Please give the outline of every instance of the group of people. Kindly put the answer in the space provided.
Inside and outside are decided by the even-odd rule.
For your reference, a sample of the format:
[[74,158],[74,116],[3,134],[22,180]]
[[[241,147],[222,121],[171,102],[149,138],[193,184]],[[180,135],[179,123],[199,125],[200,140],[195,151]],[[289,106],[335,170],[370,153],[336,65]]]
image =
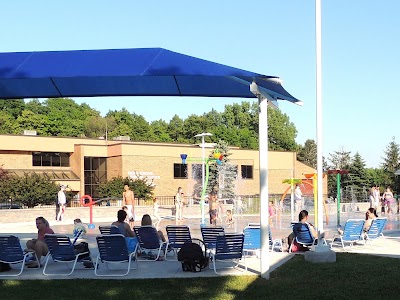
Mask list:
[[390,187],[388,186],[385,190],[381,196],[380,192],[380,188],[377,184],[370,189],[370,207],[376,209],[374,210],[378,211],[380,205],[381,209],[381,213],[384,214],[389,213],[387,214],[395,213],[396,209],[397,202],[395,197]]

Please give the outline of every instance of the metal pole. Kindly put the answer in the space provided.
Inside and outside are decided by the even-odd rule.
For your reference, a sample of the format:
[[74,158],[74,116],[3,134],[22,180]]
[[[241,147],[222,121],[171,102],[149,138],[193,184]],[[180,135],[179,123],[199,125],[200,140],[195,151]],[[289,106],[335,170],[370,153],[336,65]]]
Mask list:
[[341,189],[340,191],[341,183],[341,175],[339,171],[338,170],[337,177],[337,226],[341,225],[340,224],[340,211],[341,193]]
[[[202,137],[202,191],[204,191],[205,183],[205,143],[204,134]],[[202,217],[201,224],[204,225],[205,223],[204,203],[204,196],[203,194],[201,201],[201,211]]]
[[320,235],[324,232],[323,225],[323,167],[323,162],[322,158],[323,154],[322,116],[322,64],[321,35],[321,0],[316,0],[316,114],[317,136],[317,186],[318,216],[318,230]]
[[268,100],[258,94],[259,108],[259,148],[260,190],[260,213],[261,235],[261,257],[260,261],[261,267],[261,277],[269,280],[269,230],[268,191],[268,117],[267,113],[268,105]]

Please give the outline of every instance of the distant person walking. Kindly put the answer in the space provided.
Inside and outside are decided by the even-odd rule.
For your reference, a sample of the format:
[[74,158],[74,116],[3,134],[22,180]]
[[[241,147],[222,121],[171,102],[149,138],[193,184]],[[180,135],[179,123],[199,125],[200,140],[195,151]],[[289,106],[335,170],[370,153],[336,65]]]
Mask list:
[[184,193],[182,187],[178,187],[178,189],[177,193],[175,197],[176,218],[176,221],[180,221],[183,218],[182,213],[184,202]]
[[295,206],[296,214],[300,213],[303,207],[302,198],[302,192],[299,185],[297,184],[295,188],[294,194]]
[[374,202],[372,207],[376,209],[377,211],[378,209],[378,208],[380,201],[380,187],[377,185],[376,185],[373,190],[373,194]]
[[132,190],[130,190],[130,188],[128,184],[125,184],[124,186],[123,199],[123,206],[126,206],[127,208],[127,214],[130,227],[132,228],[134,225],[135,214],[134,209],[134,194]]
[[57,196],[58,200],[59,210],[57,217],[57,221],[62,221],[64,216],[66,205],[66,196],[65,191],[66,187],[65,185],[61,185],[60,187],[60,191],[59,191]]

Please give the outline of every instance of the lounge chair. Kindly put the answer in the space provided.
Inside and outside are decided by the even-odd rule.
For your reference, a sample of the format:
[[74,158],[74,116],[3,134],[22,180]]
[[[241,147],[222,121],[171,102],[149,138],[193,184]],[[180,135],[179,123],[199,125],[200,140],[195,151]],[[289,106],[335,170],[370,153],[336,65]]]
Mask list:
[[233,261],[237,264],[232,268],[236,268],[239,264],[241,259],[243,258],[244,266],[247,271],[247,267],[245,261],[245,256],[243,256],[244,235],[240,233],[239,234],[235,233],[231,234],[232,233],[225,233],[227,234],[217,236],[215,249],[211,250],[210,255],[211,260],[212,258],[213,264],[214,273],[218,274],[217,269],[217,261]]
[[166,246],[167,242],[162,242],[159,237],[156,227],[150,226],[135,226],[134,231],[138,239],[139,245],[143,255],[143,252],[149,249],[151,254],[152,249],[158,253],[152,257],[147,252],[147,257],[151,260],[157,261],[160,257],[162,251],[166,251]]
[[378,218],[373,220],[369,229],[367,233],[366,231],[365,238],[365,243],[371,242],[381,237],[385,240],[385,236],[383,234],[383,230],[385,227],[387,222],[387,218]]
[[99,230],[101,234],[101,235],[112,234],[119,234],[121,233],[117,226],[115,225],[112,225],[108,226],[99,226]]
[[243,249],[244,255],[245,255],[250,252],[251,252],[257,255],[258,258],[261,248],[261,232],[260,227],[252,226],[244,228],[243,232],[244,236],[244,244]]
[[16,264],[21,263],[21,268],[19,273],[15,274],[15,272],[0,273],[0,277],[7,276],[19,276],[23,271],[25,263],[27,260],[28,256],[32,253],[33,256],[39,268],[39,262],[35,253],[36,252],[31,252],[24,253],[21,246],[19,238],[13,235],[0,235],[0,262],[12,264]]
[[[167,227],[166,225],[167,238],[168,236],[167,248],[168,250],[172,249],[175,254],[177,255],[177,250],[181,248],[184,243],[192,239],[189,227],[185,225],[176,226],[174,225],[168,225]],[[167,251],[165,251],[165,258],[167,261]]]
[[219,235],[224,235],[225,233],[224,228],[220,226],[215,226],[217,227],[201,227],[201,230],[202,238],[206,246],[209,250],[212,249],[214,249],[216,246],[216,240]]
[[[137,254],[137,246],[133,252],[129,253],[128,250],[125,238],[122,234],[109,234],[105,235],[101,235],[96,237],[99,253],[97,256],[95,266],[95,276],[125,276],[130,272],[132,260],[136,262],[136,266],[131,269],[137,269],[138,265]],[[99,262],[101,261],[106,264],[108,269],[109,264],[115,264],[128,263],[127,272],[122,274],[114,274],[116,273],[110,274],[109,272],[102,274],[98,273]]]
[[298,222],[298,223],[293,224],[293,229],[294,237],[292,242],[290,246],[289,247],[289,251],[291,254],[293,246],[293,245],[295,241],[299,244],[304,247],[309,247],[317,244],[319,240],[315,239],[309,226],[307,223]]
[[363,229],[365,220],[361,219],[349,219],[346,223],[343,230],[343,233],[338,233],[333,236],[332,241],[330,244],[330,248],[331,248],[336,244],[341,244],[343,248],[344,251],[345,247],[344,243],[346,242],[350,243],[350,246],[353,246],[354,243],[361,240],[364,241],[363,234]]
[[[46,255],[44,268],[42,273],[45,275],[54,275],[67,276],[73,273],[78,262],[91,262],[90,255],[88,259],[89,252],[83,252],[77,253],[74,248],[69,237],[65,235],[53,234],[45,234],[45,241],[49,249],[49,253]],[[60,262],[68,264],[73,263],[70,273],[46,273],[46,271],[50,257],[55,262]]]

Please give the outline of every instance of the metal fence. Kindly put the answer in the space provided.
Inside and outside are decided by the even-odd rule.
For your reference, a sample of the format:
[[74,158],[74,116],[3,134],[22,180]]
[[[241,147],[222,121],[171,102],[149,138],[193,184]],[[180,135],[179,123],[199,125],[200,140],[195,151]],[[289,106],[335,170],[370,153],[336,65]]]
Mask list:
[[[232,204],[235,213],[239,213],[256,214],[260,212],[260,195],[238,195],[231,199],[221,199],[222,203],[227,204]],[[290,213],[291,207],[291,203],[290,194],[285,195],[282,203],[281,201],[283,194],[269,194],[269,200],[274,202],[275,207],[281,209],[283,213]],[[97,206],[123,207],[122,198],[110,198],[93,199],[95,200]],[[159,206],[174,206],[175,196],[156,196]],[[17,201],[1,202],[0,205],[0,209],[9,209],[28,208]],[[304,195],[304,206],[312,210],[313,208],[314,199],[313,195]],[[154,201],[135,198],[135,205],[140,206],[152,206]],[[200,199],[187,196],[184,198],[189,205],[196,205],[200,203]],[[67,207],[81,207],[80,199],[74,199],[67,202]],[[340,202],[345,203],[351,203],[355,201],[354,198],[350,199],[346,197]],[[47,208],[56,208],[56,203],[50,205],[38,205],[38,207]],[[325,203],[334,203],[335,199],[328,198],[324,194]],[[362,199],[362,201],[356,201],[359,202],[363,202],[366,200]]]

